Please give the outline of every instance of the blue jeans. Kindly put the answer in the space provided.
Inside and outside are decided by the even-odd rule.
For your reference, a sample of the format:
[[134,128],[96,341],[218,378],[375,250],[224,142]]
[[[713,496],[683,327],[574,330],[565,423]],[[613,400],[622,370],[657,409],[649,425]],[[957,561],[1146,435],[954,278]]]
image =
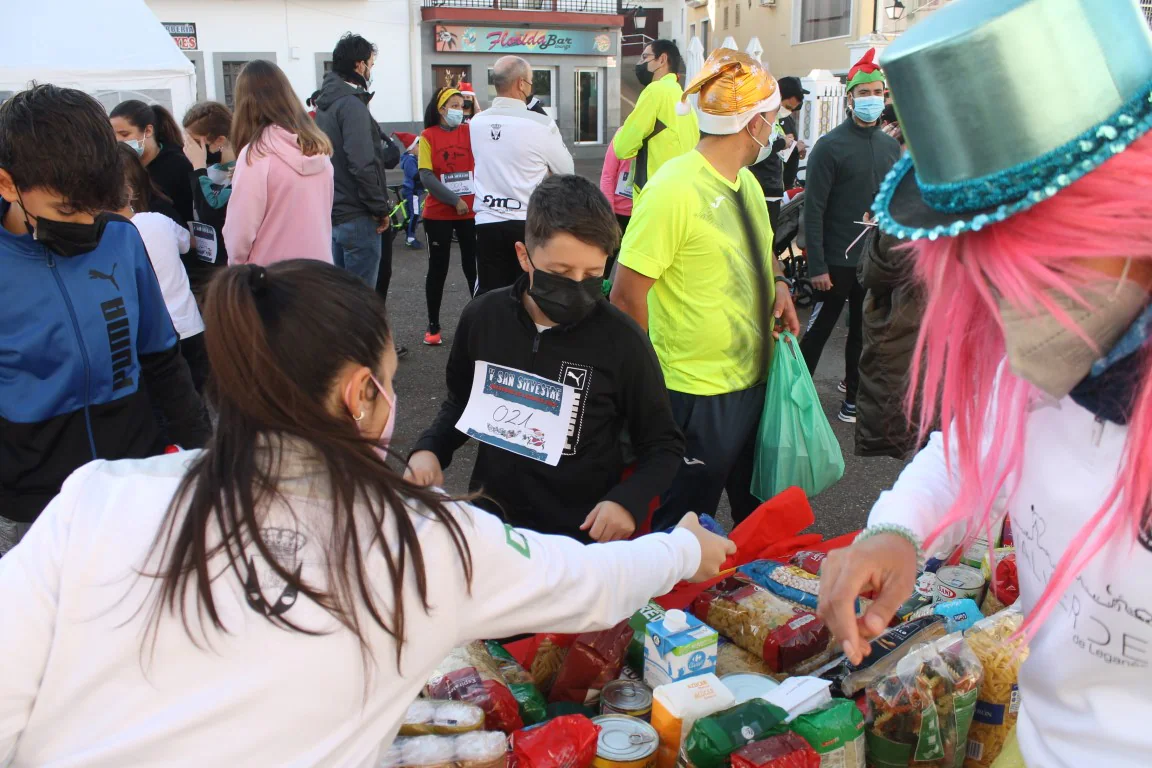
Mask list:
[[376,288],[381,259],[381,236],[377,231],[378,223],[371,217],[366,215],[333,226],[332,235],[332,250],[334,264],[356,275],[372,289]]

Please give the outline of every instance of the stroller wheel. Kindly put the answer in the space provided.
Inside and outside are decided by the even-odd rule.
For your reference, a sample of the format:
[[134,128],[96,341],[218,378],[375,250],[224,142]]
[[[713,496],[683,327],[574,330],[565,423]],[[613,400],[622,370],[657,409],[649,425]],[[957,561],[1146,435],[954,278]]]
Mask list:
[[802,308],[811,307],[814,302],[814,290],[809,280],[805,279],[800,279],[795,282],[792,291],[793,302],[795,306]]

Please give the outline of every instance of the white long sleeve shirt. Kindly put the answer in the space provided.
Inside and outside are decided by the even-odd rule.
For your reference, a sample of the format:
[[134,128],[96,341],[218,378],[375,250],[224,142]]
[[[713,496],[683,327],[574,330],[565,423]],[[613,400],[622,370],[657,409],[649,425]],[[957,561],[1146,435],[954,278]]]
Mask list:
[[140,233],[159,283],[165,303],[179,337],[185,339],[204,331],[204,325],[196,301],[191,291],[187,272],[179,256],[191,248],[190,232],[165,215],[152,212],[140,212],[133,215],[131,220]]
[[[138,460],[92,462],[73,474],[21,543],[0,564],[0,764],[10,757],[14,766],[374,766],[394,736],[406,708],[451,647],[474,639],[540,631],[578,632],[612,626],[699,568],[699,545],[688,531],[648,536],[634,542],[584,546],[572,540],[514,529],[472,506],[455,507],[474,561],[471,591],[445,526],[411,513],[426,565],[429,613],[421,609],[413,577],[405,582],[405,644],[401,671],[397,673],[394,641],[362,614],[371,652],[366,672],[358,641],[308,598],[295,599],[257,554],[240,566],[251,588],[222,566],[212,588],[227,634],[201,627],[190,599],[189,621],[200,648],[189,638],[178,615],[162,612],[154,647],[146,634],[156,582],[137,573],[156,567],[148,555],[192,452]],[[314,584],[325,579],[323,540],[330,534],[330,505],[305,474],[279,484],[297,518],[281,502],[269,509],[261,528],[263,539]],[[387,617],[393,591],[382,559],[375,550],[366,560]],[[260,611],[286,609],[283,618],[326,634],[311,636],[274,627]]]
[[[1152,595],[1152,538],[1134,542],[1127,531],[1099,552],[1041,626],[1031,645],[1031,654],[1020,672],[1021,707],[1017,729],[1021,749],[1028,768],[1145,768],[1152,763]],[[1070,399],[1036,405],[1027,420],[1024,455],[1016,492],[1007,500],[1017,553],[1022,609],[1031,612],[1068,545],[1083,546],[1077,532],[1105,501],[1119,473],[1128,428],[1101,421]],[[903,473],[892,490],[882,495],[871,512],[869,523],[899,523],[923,536],[931,532],[957,496],[956,478],[945,462],[942,437],[938,432]]]
[[504,221],[525,220],[530,196],[548,174],[573,174],[574,162],[554,121],[550,118],[528,110],[525,103],[516,99],[496,97],[489,108],[479,113],[470,121],[470,140],[475,163],[475,177],[476,193],[474,206],[477,225]]

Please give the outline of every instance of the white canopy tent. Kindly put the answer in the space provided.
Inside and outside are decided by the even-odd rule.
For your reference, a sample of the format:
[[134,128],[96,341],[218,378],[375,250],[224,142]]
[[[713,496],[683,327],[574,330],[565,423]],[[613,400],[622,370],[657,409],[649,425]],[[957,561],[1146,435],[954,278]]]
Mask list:
[[109,110],[121,101],[134,98],[168,107],[179,121],[195,98],[195,70],[143,0],[37,0],[20,5],[19,14],[0,26],[0,103],[33,81],[78,89],[91,94]]

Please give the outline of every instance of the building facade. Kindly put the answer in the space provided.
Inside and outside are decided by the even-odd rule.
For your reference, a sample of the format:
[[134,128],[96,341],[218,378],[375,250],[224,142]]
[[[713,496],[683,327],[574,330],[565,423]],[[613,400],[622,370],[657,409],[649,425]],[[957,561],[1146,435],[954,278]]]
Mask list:
[[408,0],[314,0],[305,4],[280,0],[146,0],[155,17],[162,22],[196,68],[196,98],[218,100],[231,106],[235,79],[246,62],[255,59],[273,60],[285,73],[302,102],[318,89],[325,72],[330,68],[331,53],[340,36],[349,31],[360,34],[378,47],[371,90],[376,93],[369,106],[374,117],[390,130],[408,130],[420,117],[423,108],[417,73],[419,62],[419,6]]
[[415,80],[427,102],[440,87],[470,82],[482,106],[490,104],[496,93],[491,84],[492,65],[503,55],[523,56],[533,67],[533,89],[577,158],[600,155],[620,123],[620,82],[621,28],[624,23],[618,0],[422,0],[420,35],[421,65]]

